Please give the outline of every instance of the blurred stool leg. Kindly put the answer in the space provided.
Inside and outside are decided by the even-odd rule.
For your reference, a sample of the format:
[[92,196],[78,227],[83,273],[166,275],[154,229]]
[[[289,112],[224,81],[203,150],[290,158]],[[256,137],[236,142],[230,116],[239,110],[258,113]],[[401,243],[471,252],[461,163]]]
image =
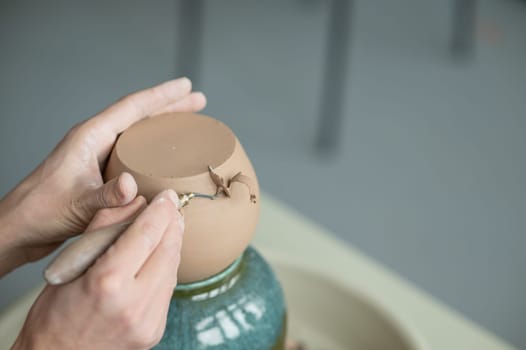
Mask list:
[[465,58],[472,56],[474,52],[476,24],[476,16],[477,0],[454,0],[452,37],[451,40],[451,50],[454,57]]
[[329,23],[327,37],[327,48],[325,62],[324,77],[319,120],[320,123],[317,138],[317,146],[320,151],[333,151],[337,149],[341,140],[341,130],[343,118],[343,111],[347,72],[349,64],[349,55],[351,31],[351,13],[353,2],[352,0],[332,0],[331,5]]
[[194,88],[199,89],[201,82],[201,57],[203,34],[204,0],[179,0],[179,5],[177,9],[178,13],[178,20],[176,61],[176,76],[187,76],[192,80]]

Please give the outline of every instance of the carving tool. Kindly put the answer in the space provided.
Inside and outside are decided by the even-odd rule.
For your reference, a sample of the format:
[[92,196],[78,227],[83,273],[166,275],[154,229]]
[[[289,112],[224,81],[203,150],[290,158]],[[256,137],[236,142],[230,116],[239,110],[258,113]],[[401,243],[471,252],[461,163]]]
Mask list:
[[[92,231],[82,235],[76,240],[67,245],[50,263],[44,271],[44,277],[47,282],[52,285],[58,285],[67,283],[75,279],[84,273],[120,236],[133,222],[135,218],[97,230]],[[216,198],[216,196],[192,192],[179,195],[181,203],[179,209],[189,204],[190,200],[194,198],[206,198],[212,200]]]

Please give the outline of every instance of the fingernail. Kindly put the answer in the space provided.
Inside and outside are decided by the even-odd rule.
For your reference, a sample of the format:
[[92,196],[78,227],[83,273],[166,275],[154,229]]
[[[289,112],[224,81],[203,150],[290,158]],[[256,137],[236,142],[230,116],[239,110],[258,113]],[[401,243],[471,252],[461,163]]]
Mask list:
[[131,202],[136,196],[137,192],[137,185],[132,175],[124,171],[119,177],[117,183],[117,195],[123,204],[127,204]]
[[166,200],[165,197],[165,191],[163,191],[159,193],[152,199],[151,203],[158,202],[162,202]]
[[152,202],[157,202],[161,203],[167,200],[171,201],[175,204],[178,209],[180,205],[180,202],[177,196],[174,191],[170,189],[171,190],[165,190],[156,195],[153,199]]
[[191,80],[187,77],[182,77],[178,79],[182,84],[187,85],[191,87],[192,85],[192,84]]
[[165,191],[165,192],[167,196],[174,204],[178,209],[181,208],[181,202],[177,194],[174,190],[170,189],[169,189]]

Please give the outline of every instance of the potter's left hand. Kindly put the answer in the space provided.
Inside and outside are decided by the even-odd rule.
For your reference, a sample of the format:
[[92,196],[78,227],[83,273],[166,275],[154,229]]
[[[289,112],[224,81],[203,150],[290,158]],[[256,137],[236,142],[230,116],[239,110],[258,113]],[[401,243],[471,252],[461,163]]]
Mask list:
[[137,186],[131,174],[124,173],[104,185],[101,171],[118,135],[134,123],[143,118],[168,112],[183,111],[197,111],[203,109],[207,101],[202,93],[192,92],[191,82],[186,78],[180,78],[124,97],[116,103],[90,119],[73,127],[47,158],[37,168],[0,202],[0,276],[20,265],[46,256],[68,238],[82,232],[99,209],[128,205],[137,195]]

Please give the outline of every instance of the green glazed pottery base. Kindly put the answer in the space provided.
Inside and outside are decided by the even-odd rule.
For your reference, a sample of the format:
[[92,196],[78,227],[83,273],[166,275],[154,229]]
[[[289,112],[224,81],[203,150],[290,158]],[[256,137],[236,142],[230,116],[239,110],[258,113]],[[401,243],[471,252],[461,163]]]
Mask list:
[[215,350],[283,350],[286,331],[286,315],[283,294],[278,281],[267,263],[253,248],[249,247],[240,258],[222,272],[206,280],[177,286],[172,297],[165,332],[161,341],[154,349],[159,350],[194,350],[198,349]]

